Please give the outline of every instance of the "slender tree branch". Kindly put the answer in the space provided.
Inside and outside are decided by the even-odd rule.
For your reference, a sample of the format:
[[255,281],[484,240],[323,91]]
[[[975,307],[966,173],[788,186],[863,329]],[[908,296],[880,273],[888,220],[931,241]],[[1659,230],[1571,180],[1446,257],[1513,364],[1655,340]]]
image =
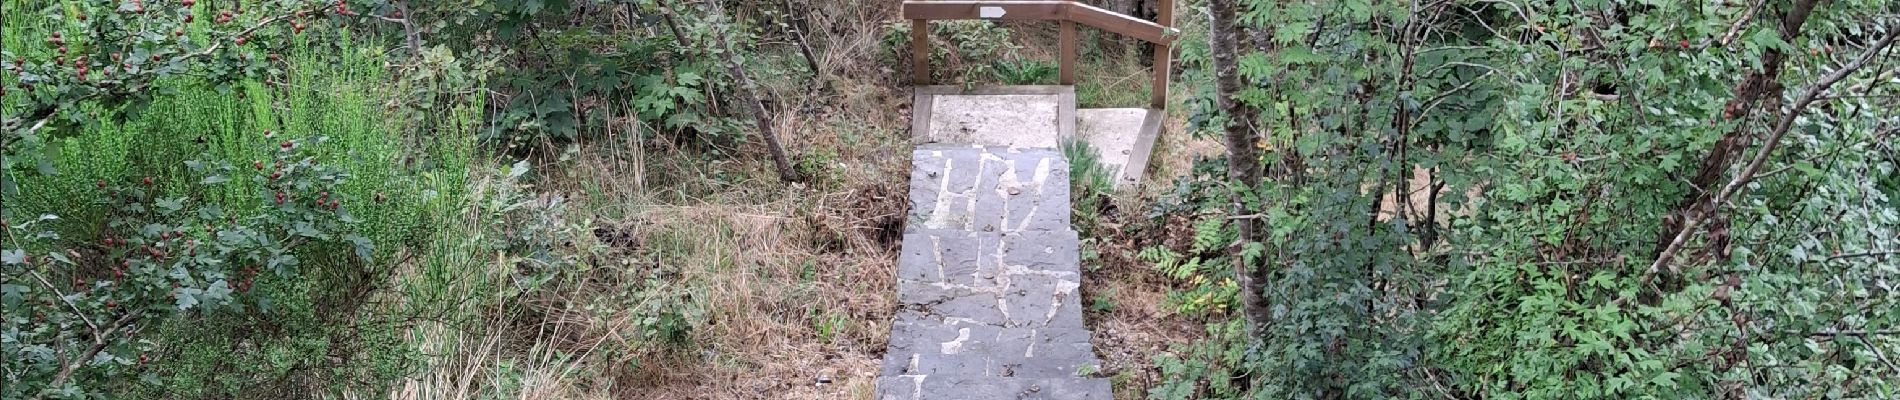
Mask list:
[[1824,76],[1801,95],[1789,110],[1781,117],[1760,149],[1742,171],[1727,183],[1709,203],[1715,205],[1706,212],[1690,213],[1682,227],[1645,273],[1645,282],[1674,258],[1697,228],[1738,190],[1753,180],[1756,174],[1772,155],[1785,135],[1793,126],[1797,117],[1824,91],[1853,72],[1863,67],[1900,37],[1900,30],[1894,30],[1853,61]]
[[1765,0],[1758,0],[1743,13],[1739,19],[1732,23],[1727,31],[1718,42],[1722,45],[1727,47],[1741,31],[1744,26],[1748,24],[1759,11],[1767,1]]
[[[46,388],[34,396],[35,400],[44,398],[50,393],[54,392],[68,380],[86,360],[93,358],[107,347],[109,342],[96,339],[94,344],[72,361],[65,364],[49,383]],[[95,331],[95,337],[101,337],[108,336],[116,332],[120,328],[134,320],[137,313],[127,313],[108,326],[104,332]]]

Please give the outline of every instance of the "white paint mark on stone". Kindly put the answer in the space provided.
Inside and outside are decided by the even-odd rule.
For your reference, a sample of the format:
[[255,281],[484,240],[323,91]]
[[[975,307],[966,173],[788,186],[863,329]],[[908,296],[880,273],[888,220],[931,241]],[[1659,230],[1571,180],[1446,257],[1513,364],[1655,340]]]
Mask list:
[[[930,218],[925,223],[926,228],[941,229],[947,224],[949,199],[952,194],[948,191],[953,171],[953,159],[944,157],[944,167],[941,174],[937,196]],[[933,152],[933,156],[941,157],[941,152]]]
[[1029,344],[1024,356],[1026,358],[1033,358],[1034,356],[1036,340],[1035,340],[1038,333],[1038,329],[1031,328],[1028,340]]
[[932,244],[933,254],[937,268],[938,276],[938,283],[947,283],[949,282],[946,276],[944,267],[945,263],[943,255],[943,248],[939,237],[934,235],[929,236]]
[[998,158],[999,161],[1005,164],[1005,168],[999,177],[995,191],[1000,202],[1001,210],[997,224],[1003,231],[1008,231],[1008,222],[1010,218],[1012,201],[1009,200],[1013,197],[1012,191],[1020,193],[1021,183],[1017,175],[1016,163],[1012,160]]
[[941,343],[941,353],[950,355],[959,354],[962,350],[964,341],[968,340],[970,335],[970,328],[960,328],[957,339],[950,342]]
[[1042,193],[1051,171],[1051,158],[1045,157],[1040,159],[1035,171],[1033,179],[1033,183],[1036,185],[1038,194]]
[[[919,374],[913,375],[898,375],[901,377],[911,378],[913,381],[913,390],[911,396],[911,400],[921,400],[923,392],[921,388],[923,382],[927,377],[927,375]],[[915,355],[913,355],[913,369],[915,362]]]
[[984,324],[983,322],[972,318],[962,317],[945,317],[945,325],[954,326],[961,324],[967,324],[980,325]]
[[1045,324],[1052,323],[1061,308],[1064,299],[1068,296],[1073,295],[1075,291],[1079,288],[1079,282],[1067,280],[1057,280],[1056,287],[1052,299],[1052,304],[1045,318]]

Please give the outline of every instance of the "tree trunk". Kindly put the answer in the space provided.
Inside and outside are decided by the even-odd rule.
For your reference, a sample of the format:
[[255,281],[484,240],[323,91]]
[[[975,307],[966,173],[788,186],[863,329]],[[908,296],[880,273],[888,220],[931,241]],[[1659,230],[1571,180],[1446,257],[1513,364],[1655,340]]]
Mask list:
[[1210,7],[1213,14],[1209,34],[1215,72],[1216,104],[1227,121],[1223,127],[1228,155],[1230,195],[1234,215],[1243,217],[1235,220],[1240,238],[1230,251],[1234,260],[1234,271],[1244,311],[1251,329],[1260,330],[1270,315],[1263,295],[1267,269],[1245,259],[1240,253],[1247,244],[1262,242],[1260,222],[1255,215],[1259,215],[1245,200],[1245,192],[1255,190],[1260,186],[1262,175],[1257,148],[1258,136],[1246,122],[1254,120],[1256,111],[1237,99],[1241,86],[1237,65],[1238,40],[1241,32],[1235,27],[1237,0],[1210,0]]
[[719,53],[734,79],[738,81],[739,99],[752,109],[760,134],[774,163],[781,180],[788,183],[803,180],[791,166],[772,127],[770,116],[757,95],[756,85],[746,73],[738,55],[731,45],[731,30],[734,24],[727,17],[718,1],[709,1],[712,17],[720,22],[718,31],[722,43],[713,51]]

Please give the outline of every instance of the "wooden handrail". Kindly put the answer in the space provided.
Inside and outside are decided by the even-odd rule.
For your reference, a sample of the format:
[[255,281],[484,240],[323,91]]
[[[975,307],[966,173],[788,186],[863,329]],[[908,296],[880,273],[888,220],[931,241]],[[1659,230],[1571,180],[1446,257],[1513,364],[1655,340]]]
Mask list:
[[[903,3],[903,14],[906,19],[925,20],[993,19],[1010,20],[1044,20],[1071,21],[1158,44],[1170,44],[1177,30],[1159,23],[1135,18],[1090,5],[1068,1],[1015,1],[999,0],[977,1],[955,0],[944,1],[912,0]],[[987,18],[982,14],[985,8],[1003,11],[1000,18]]]
[[1062,85],[1074,85],[1076,37],[1074,25],[1078,23],[1143,40],[1154,46],[1154,83],[1150,107],[1158,109],[1165,107],[1171,56],[1172,42],[1180,31],[1171,27],[1173,0],[1158,0],[1157,21],[1147,21],[1069,0],[908,0],[903,3],[903,17],[912,20],[913,64],[915,85],[931,85],[928,20],[996,19],[1005,20],[1051,20],[1061,22],[1060,79]]

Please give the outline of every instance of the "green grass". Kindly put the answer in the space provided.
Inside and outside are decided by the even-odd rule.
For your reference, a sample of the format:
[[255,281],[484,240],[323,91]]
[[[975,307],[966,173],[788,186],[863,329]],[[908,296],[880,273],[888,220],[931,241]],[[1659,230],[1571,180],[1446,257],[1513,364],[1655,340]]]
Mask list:
[[[268,313],[191,315],[151,324],[145,336],[160,346],[148,375],[139,381],[92,382],[119,396],[137,398],[236,398],[303,397],[320,392],[387,384],[414,372],[419,354],[400,321],[423,311],[453,308],[472,287],[493,287],[483,274],[465,274],[469,267],[483,262],[467,234],[479,229],[453,230],[467,202],[468,171],[474,152],[473,133],[483,107],[479,97],[452,109],[435,111],[438,125],[431,131],[408,126],[386,100],[406,95],[400,80],[385,73],[384,42],[351,38],[347,32],[299,36],[283,50],[284,85],[274,88],[257,79],[218,85],[193,79],[172,79],[156,85],[164,93],[139,110],[112,110],[93,105],[82,106],[86,112],[112,117],[93,124],[49,133],[54,174],[1,170],[19,183],[21,192],[4,200],[7,215],[58,214],[59,241],[42,245],[65,246],[98,240],[107,210],[92,201],[102,195],[95,182],[129,184],[153,176],[160,192],[218,205],[232,215],[253,215],[267,206],[265,188],[242,175],[221,186],[201,186],[183,162],[196,159],[228,162],[248,174],[254,161],[269,161],[277,143],[295,138],[321,162],[348,171],[351,176],[334,195],[361,223],[358,228],[378,247],[374,263],[352,262],[349,252],[323,248],[301,249],[304,266],[298,276],[260,279],[256,290],[272,301]],[[38,41],[59,24],[30,5],[41,1],[0,0],[0,50],[32,60],[51,56]],[[420,273],[397,292],[410,299],[399,307],[343,299],[355,284],[387,285],[362,278],[403,268],[417,264]],[[18,111],[17,95],[10,94],[0,111]],[[361,304],[362,308],[339,311],[334,304]]]

